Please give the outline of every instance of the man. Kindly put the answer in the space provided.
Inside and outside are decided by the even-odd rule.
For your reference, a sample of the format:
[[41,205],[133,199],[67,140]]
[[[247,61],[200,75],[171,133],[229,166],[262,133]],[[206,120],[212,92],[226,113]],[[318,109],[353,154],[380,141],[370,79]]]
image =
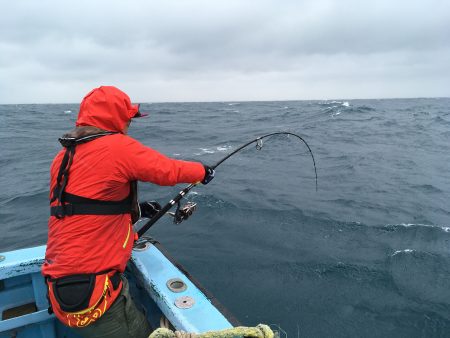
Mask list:
[[[42,267],[42,272],[47,281],[51,306],[58,319],[84,337],[148,337],[150,329],[144,315],[137,310],[128,293],[128,284],[122,274],[130,257],[135,237],[132,224],[138,219],[136,180],[163,185],[199,182],[206,184],[214,177],[214,170],[200,163],[171,159],[127,136],[128,127],[132,118],[141,117],[138,105],[133,105],[125,93],[112,86],[102,86],[91,91],[82,101],[75,129],[59,139],[64,149],[57,154],[51,166],[50,195],[51,212],[45,261]],[[148,210],[153,205],[146,204]]]

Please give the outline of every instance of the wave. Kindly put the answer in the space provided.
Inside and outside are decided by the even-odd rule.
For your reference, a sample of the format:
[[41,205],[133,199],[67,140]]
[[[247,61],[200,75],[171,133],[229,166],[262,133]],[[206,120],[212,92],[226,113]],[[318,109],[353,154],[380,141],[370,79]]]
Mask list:
[[439,254],[409,249],[398,250],[388,258],[388,266],[394,282],[400,293],[410,298],[416,299],[421,302],[429,302],[450,305],[450,299],[449,278],[450,274],[449,259]]
[[212,154],[220,152],[229,152],[232,148],[232,146],[230,145],[221,145],[223,146],[219,146],[211,148],[197,148],[201,151],[199,152],[194,153],[194,155],[198,156],[206,154]]
[[390,256],[394,256],[398,254],[404,254],[402,253],[409,254],[407,253],[412,253],[415,251],[412,249],[405,249],[401,250],[397,250]]
[[412,185],[411,188],[415,190],[419,190],[426,193],[443,193],[443,191],[435,186],[430,184],[423,184],[419,185]]
[[384,227],[389,228],[396,228],[400,227],[407,228],[424,228],[439,229],[445,232],[450,232],[450,226],[443,226],[431,224],[422,224],[406,223],[402,223],[400,224],[389,224],[384,226]]
[[361,112],[369,112],[376,111],[376,109],[372,107],[365,105],[360,105],[362,106],[358,106],[354,108],[356,111]]
[[47,204],[49,193],[47,189],[44,190],[37,190],[37,191],[26,194],[15,195],[0,201],[0,205],[6,206],[10,204],[14,204],[18,203],[20,204],[24,203],[28,203],[32,204],[37,201],[45,200]]

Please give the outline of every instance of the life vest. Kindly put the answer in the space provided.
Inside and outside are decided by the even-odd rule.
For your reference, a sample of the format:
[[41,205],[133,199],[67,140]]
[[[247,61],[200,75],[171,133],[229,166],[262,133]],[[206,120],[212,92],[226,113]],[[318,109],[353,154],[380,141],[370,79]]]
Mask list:
[[50,215],[59,218],[74,215],[114,215],[127,213],[131,214],[133,223],[140,219],[140,211],[137,196],[137,181],[130,182],[130,194],[125,199],[118,201],[107,201],[92,199],[72,194],[65,191],[69,177],[69,172],[75,154],[76,146],[108,135],[118,134],[117,133],[104,131],[98,132],[97,128],[91,129],[84,127],[88,131],[82,132],[81,137],[75,137],[67,134],[58,140],[66,149],[57,177],[56,185],[53,190],[50,203],[57,201],[58,204],[50,207]]

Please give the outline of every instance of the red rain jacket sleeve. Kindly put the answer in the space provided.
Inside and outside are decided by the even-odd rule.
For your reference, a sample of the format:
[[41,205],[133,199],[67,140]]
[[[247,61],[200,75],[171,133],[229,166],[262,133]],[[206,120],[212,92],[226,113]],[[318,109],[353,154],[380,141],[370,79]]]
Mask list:
[[180,183],[194,183],[203,180],[206,171],[200,162],[191,162],[173,159],[162,154],[151,148],[145,146],[139,142],[128,136],[124,135],[121,142],[114,144],[112,150],[115,156],[116,168],[119,174],[129,181],[134,180],[149,182],[164,186],[171,186]]

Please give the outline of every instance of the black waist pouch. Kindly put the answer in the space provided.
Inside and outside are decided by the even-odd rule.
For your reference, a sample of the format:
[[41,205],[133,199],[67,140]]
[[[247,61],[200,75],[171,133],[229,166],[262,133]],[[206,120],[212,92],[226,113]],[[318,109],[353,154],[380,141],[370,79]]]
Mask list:
[[51,280],[53,281],[53,289],[54,295],[61,309],[66,312],[76,312],[84,310],[89,307],[89,302],[95,287],[96,274],[80,274],[76,275],[72,275]]

